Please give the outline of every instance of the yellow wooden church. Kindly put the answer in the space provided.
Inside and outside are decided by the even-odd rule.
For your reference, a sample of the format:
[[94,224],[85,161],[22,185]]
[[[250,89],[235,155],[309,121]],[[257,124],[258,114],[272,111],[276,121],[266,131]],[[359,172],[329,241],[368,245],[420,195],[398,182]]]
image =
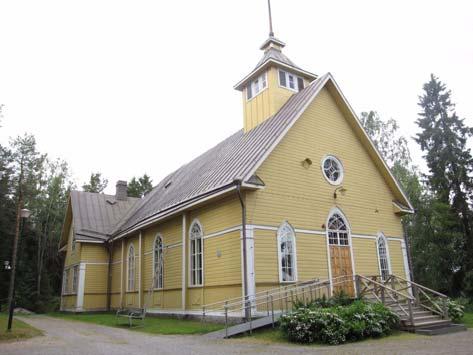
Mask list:
[[335,286],[330,282],[344,275],[400,275],[409,281],[410,274],[401,216],[413,212],[413,208],[386,164],[360,124],[359,120],[331,74],[317,75],[299,67],[284,54],[284,43],[271,34],[261,47],[262,59],[234,88],[242,93],[243,111],[243,128],[198,157],[167,176],[142,199],[127,197],[125,181],[118,181],[115,196],[75,191],[70,194],[60,247],[65,256],[61,302],[63,311],[98,311],[128,307],[145,308],[148,312],[190,314],[216,302],[252,296],[262,291],[316,279],[329,281],[333,293]]

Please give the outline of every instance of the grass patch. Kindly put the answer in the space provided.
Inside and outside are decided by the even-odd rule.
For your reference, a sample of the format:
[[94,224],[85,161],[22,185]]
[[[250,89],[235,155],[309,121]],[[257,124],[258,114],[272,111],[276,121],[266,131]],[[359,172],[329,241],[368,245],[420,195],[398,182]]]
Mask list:
[[[289,341],[284,335],[282,331],[277,327],[275,328],[267,328],[255,330],[252,335],[247,334],[239,337],[234,337],[237,339],[253,339],[264,343],[268,343],[278,344],[282,343],[300,346],[304,346],[317,347],[325,346],[327,345],[318,343],[306,344],[301,344],[289,342]],[[425,337],[425,336],[412,333],[395,330],[389,335],[385,337],[379,338],[367,338],[360,341],[354,342],[348,342],[344,344],[365,343],[379,343],[391,341],[416,339]]]
[[11,332],[6,331],[8,320],[8,315],[4,313],[0,313],[0,342],[12,341],[17,340],[25,339],[44,334],[40,330],[33,327],[19,320],[14,317]]
[[467,312],[466,311],[461,321],[465,326],[469,328],[473,328],[473,312]]
[[[203,323],[197,320],[189,320],[164,317],[153,317],[149,316],[145,318],[144,326],[138,326],[129,328],[126,318],[120,318],[118,326],[115,313],[82,313],[76,314],[55,312],[47,314],[50,316],[67,320],[81,321],[101,325],[126,329],[153,334],[164,334],[168,335],[175,334],[203,334],[224,328],[221,324]],[[135,324],[140,324],[140,321],[135,321]]]

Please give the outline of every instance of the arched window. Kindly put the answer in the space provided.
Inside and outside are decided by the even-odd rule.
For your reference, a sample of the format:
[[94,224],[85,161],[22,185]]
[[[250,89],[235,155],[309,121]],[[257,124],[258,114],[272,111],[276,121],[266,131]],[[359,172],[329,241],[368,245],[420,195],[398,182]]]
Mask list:
[[349,246],[349,229],[345,220],[341,213],[336,212],[331,215],[329,219],[327,228],[328,232],[329,244],[332,245]]
[[203,255],[202,251],[203,249],[202,240],[203,234],[201,225],[198,221],[194,221],[191,226],[189,235],[190,237],[190,286],[198,286],[202,285],[203,281]]
[[288,222],[284,222],[278,230],[278,246],[279,268],[280,282],[288,282],[297,281],[296,253],[295,244],[295,234],[294,230]]
[[388,277],[391,273],[391,271],[389,259],[388,247],[386,238],[381,232],[378,236],[377,241],[377,246],[380,274],[383,280],[387,280]]
[[129,247],[128,253],[127,264],[127,291],[134,291],[135,287],[135,257],[133,244],[132,243]]
[[154,274],[154,288],[163,288],[163,270],[164,266],[163,249],[163,242],[162,237],[159,235],[155,238],[153,254]]

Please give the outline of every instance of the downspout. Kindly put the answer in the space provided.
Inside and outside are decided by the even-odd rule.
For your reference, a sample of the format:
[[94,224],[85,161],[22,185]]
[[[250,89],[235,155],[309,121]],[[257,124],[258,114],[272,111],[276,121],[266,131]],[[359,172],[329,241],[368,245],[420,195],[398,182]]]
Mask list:
[[245,318],[249,320],[250,314],[250,310],[248,304],[248,286],[247,253],[247,249],[246,226],[246,206],[244,202],[241,190],[242,183],[242,179],[235,179],[234,182],[240,202],[242,211],[242,231],[243,253],[243,286],[244,290],[245,310]]
[[107,311],[111,311],[111,293],[112,273],[112,264],[113,244],[113,238],[110,243],[107,243],[108,253],[109,253],[108,272],[107,292]]

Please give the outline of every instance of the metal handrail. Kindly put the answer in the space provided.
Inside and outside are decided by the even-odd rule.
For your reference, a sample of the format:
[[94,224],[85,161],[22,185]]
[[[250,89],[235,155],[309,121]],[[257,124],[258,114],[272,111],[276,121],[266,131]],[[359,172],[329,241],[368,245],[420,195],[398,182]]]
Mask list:
[[[203,305],[207,310],[210,306],[219,305],[223,305],[227,302],[233,303],[232,302],[232,301],[236,301],[241,302],[243,297],[236,297],[228,299],[227,299],[223,301],[219,301]],[[314,279],[302,281],[298,281],[284,286],[283,287],[290,289],[299,285],[307,284],[308,283],[312,283],[320,281],[319,277]],[[258,292],[253,295],[254,298],[258,295],[265,295],[269,291],[274,291],[279,290],[282,288],[280,287],[278,288],[274,288],[269,290],[261,291]]]
[[[269,297],[273,297],[273,301],[280,301],[297,298],[297,295],[302,291],[308,289],[312,291],[318,290],[324,287],[336,285],[353,280],[353,275],[344,275],[332,279],[332,283],[328,280],[320,281],[312,283],[305,283],[297,287],[282,290],[280,289],[273,289],[271,293],[269,292],[266,293],[257,297],[250,297],[246,300],[241,298],[239,302],[227,303],[222,307],[210,309],[205,307],[204,312],[204,317],[206,313],[223,311],[227,312],[230,311],[237,312],[242,311],[250,307],[255,308],[266,303]],[[240,306],[234,309],[232,306]]]

